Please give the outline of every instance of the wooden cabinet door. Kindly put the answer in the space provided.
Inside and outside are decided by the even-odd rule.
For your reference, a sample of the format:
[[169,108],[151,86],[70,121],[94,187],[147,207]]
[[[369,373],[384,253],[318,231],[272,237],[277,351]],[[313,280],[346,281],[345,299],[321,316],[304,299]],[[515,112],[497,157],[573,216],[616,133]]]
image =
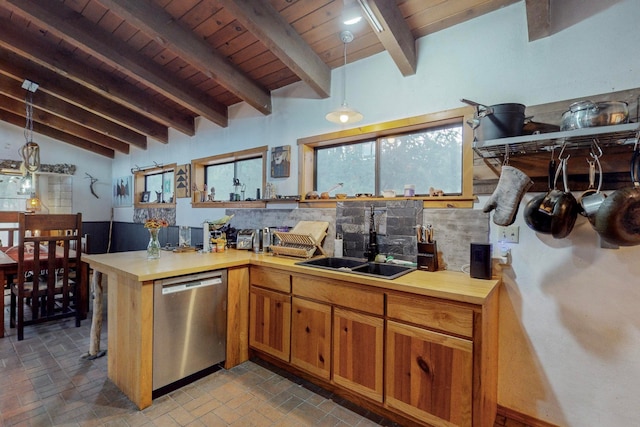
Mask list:
[[324,304],[293,297],[292,312],[291,341],[291,363],[296,366],[326,380],[330,378],[331,356],[331,305]]
[[472,426],[472,389],[473,345],[471,341],[391,321],[387,325],[386,368],[385,389],[386,404],[433,425]]
[[383,347],[384,325],[383,319],[338,308],[334,309],[333,357],[334,369],[333,378],[335,383],[377,401],[382,403],[383,385]]
[[250,321],[249,345],[254,348],[262,351],[280,359],[288,362],[290,353],[291,296],[252,286],[250,292],[249,323]]

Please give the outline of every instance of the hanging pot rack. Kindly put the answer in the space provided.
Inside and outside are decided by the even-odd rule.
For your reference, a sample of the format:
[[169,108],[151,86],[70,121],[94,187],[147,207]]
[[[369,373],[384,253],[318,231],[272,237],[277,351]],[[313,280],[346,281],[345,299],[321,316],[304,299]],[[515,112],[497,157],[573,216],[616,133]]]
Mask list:
[[480,158],[487,159],[496,158],[500,159],[509,158],[544,152],[550,152],[554,150],[563,148],[569,150],[590,148],[596,138],[600,148],[604,150],[608,147],[628,145],[633,146],[636,140],[636,136],[640,129],[640,123],[628,123],[626,124],[576,129],[574,130],[496,139],[484,141],[475,141],[473,149]]

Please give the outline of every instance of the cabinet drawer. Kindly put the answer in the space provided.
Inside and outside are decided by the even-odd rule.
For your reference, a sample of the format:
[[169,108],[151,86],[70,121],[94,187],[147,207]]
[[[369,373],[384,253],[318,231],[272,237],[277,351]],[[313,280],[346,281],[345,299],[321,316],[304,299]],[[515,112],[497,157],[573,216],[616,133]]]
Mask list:
[[400,320],[427,327],[444,331],[466,337],[473,337],[473,310],[469,308],[463,307],[424,297],[389,294],[387,297],[387,314],[389,318]]
[[250,267],[250,284],[286,293],[291,293],[291,276],[287,273],[279,270],[257,267]]
[[384,294],[341,284],[337,281],[315,278],[311,276],[294,276],[292,279],[292,291],[294,295],[305,297],[334,305],[345,307],[378,315],[384,315]]

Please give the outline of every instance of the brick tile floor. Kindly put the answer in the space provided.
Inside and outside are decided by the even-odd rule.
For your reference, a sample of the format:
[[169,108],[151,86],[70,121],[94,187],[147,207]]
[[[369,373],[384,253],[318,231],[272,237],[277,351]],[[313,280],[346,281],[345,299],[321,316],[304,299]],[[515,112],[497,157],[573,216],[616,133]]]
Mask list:
[[[5,338],[0,339],[0,426],[40,427],[55,426],[156,426],[160,427],[179,426],[267,426],[290,427],[313,426],[358,426],[395,425],[320,388],[259,363],[247,362],[228,370],[221,370],[170,393],[155,399],[152,406],[141,411],[107,378],[107,357],[90,360],[81,358],[89,349],[90,320],[83,321],[81,328],[76,328],[73,318],[26,327],[24,341],[17,341],[15,330],[9,328],[8,308],[5,304]],[[495,426],[524,427],[520,424],[508,423],[499,417]],[[106,349],[107,325],[105,321],[102,331],[101,348]]]

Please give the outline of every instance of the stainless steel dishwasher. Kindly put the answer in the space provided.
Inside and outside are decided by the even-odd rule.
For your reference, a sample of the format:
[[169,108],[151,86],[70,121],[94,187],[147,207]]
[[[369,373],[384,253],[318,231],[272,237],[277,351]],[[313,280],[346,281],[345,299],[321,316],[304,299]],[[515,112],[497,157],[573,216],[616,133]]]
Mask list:
[[211,367],[225,360],[226,354],[227,276],[226,269],[154,281],[153,363],[152,387],[154,391]]

